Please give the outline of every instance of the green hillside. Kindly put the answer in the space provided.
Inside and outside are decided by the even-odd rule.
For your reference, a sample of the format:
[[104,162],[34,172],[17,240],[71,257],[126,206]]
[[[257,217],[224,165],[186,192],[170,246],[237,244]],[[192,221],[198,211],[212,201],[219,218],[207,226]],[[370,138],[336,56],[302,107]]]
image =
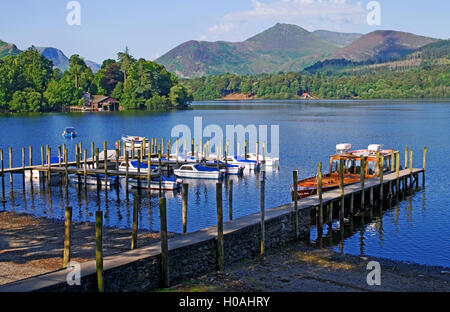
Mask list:
[[8,43],[0,40],[0,58],[4,57],[8,55],[16,55],[20,53],[21,51],[13,44]]

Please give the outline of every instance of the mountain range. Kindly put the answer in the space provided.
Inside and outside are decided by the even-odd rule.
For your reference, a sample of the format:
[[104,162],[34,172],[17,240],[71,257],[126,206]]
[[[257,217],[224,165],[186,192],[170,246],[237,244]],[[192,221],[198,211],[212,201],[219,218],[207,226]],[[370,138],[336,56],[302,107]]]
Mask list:
[[318,62],[328,59],[346,59],[350,61],[385,61],[400,58],[438,39],[434,39],[404,32],[382,30],[372,32],[368,34],[350,33],[343,33],[320,30],[310,32],[296,25],[278,24],[242,42],[227,42],[223,41],[211,42],[191,40],[176,47],[160,57],[156,61],[181,77],[190,78],[224,73],[245,74],[254,74],[295,71],[299,71]]
[[[62,71],[69,70],[69,58],[60,50],[56,48],[50,47],[35,47],[44,57],[53,62],[53,66],[58,68]],[[0,40],[0,58],[4,57],[8,55],[16,55],[22,52],[22,51],[18,49],[16,45],[4,42]],[[100,69],[101,65],[89,60],[85,60],[86,65],[92,69],[93,73],[95,73]]]

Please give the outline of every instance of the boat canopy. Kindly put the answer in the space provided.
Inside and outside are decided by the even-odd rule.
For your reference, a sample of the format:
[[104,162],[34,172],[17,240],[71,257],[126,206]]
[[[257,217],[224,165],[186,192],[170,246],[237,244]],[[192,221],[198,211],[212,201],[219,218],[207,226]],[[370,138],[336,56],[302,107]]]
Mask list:
[[206,167],[199,165],[194,165],[193,167],[199,171],[212,172],[219,171],[215,168],[212,168]]

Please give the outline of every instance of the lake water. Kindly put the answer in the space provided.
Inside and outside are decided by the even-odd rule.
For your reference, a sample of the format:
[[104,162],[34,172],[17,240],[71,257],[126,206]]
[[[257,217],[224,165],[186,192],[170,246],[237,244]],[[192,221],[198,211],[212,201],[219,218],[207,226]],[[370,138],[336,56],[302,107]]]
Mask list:
[[[128,112],[108,114],[94,114],[88,113],[0,116],[0,128],[2,132],[0,148],[4,150],[6,168],[8,147],[13,147],[15,166],[21,166],[21,148],[32,144],[34,164],[40,162],[40,146],[49,144],[54,154],[59,145],[66,144],[73,160],[75,143],[82,142],[90,155],[90,142],[94,141],[97,147],[102,148],[105,139],[108,143],[108,148],[113,149],[113,144],[124,134],[138,135],[168,139],[174,125],[185,124],[193,129],[195,116],[203,117],[203,125],[217,124],[225,130],[225,125],[279,125],[280,149],[280,168],[266,172],[266,209],[290,202],[289,186],[292,179],[292,170],[299,168],[300,178],[315,175],[318,161],[327,164],[329,155],[335,152],[335,144],[349,142],[356,148],[365,148],[372,143],[384,144],[385,148],[400,150],[402,165],[405,145],[414,150],[413,162],[415,167],[422,167],[422,150],[425,145],[428,149],[427,162],[426,187],[395,206],[361,225],[356,224],[352,231],[345,227],[344,240],[335,242],[335,249],[352,254],[363,254],[431,265],[440,265],[450,267],[450,212],[448,201],[449,178],[450,166],[447,158],[450,153],[450,103],[435,101],[420,102],[416,101],[248,101],[244,102],[195,102],[191,110],[162,113]],[[94,221],[96,211],[99,207],[106,212],[105,225],[111,227],[130,228],[132,222],[133,192],[127,202],[123,189],[106,193],[91,188],[86,194],[69,185],[68,197],[61,187],[46,188],[35,184],[32,189],[28,182],[23,190],[21,177],[17,175],[14,180],[14,191],[10,194],[8,176],[6,178],[6,202],[0,208],[7,211],[23,212],[60,220],[64,219],[64,207],[69,204],[74,208],[73,221]],[[189,185],[188,232],[216,224],[215,181],[198,181],[190,180]],[[233,203],[233,214],[235,218],[259,211],[259,175],[251,172],[240,178],[234,176]],[[139,218],[139,228],[146,230],[159,231],[158,195],[143,196]],[[168,230],[176,232],[181,232],[181,196],[176,193],[167,193],[168,203]],[[73,140],[65,140],[60,134],[65,126],[74,126],[80,136]],[[224,210],[228,207],[228,188],[224,187]],[[315,231],[313,226],[311,235],[314,240]],[[225,222],[229,215],[224,211]]]

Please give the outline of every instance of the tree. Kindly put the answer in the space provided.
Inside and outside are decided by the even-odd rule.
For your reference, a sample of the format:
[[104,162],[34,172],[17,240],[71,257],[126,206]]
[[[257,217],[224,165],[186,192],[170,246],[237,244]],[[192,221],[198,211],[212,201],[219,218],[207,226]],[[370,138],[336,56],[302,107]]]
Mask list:
[[118,58],[120,67],[123,74],[123,81],[126,81],[127,77],[127,74],[130,69],[136,62],[136,60],[130,55],[128,47],[125,47],[125,51],[123,52],[119,52],[118,54]]

